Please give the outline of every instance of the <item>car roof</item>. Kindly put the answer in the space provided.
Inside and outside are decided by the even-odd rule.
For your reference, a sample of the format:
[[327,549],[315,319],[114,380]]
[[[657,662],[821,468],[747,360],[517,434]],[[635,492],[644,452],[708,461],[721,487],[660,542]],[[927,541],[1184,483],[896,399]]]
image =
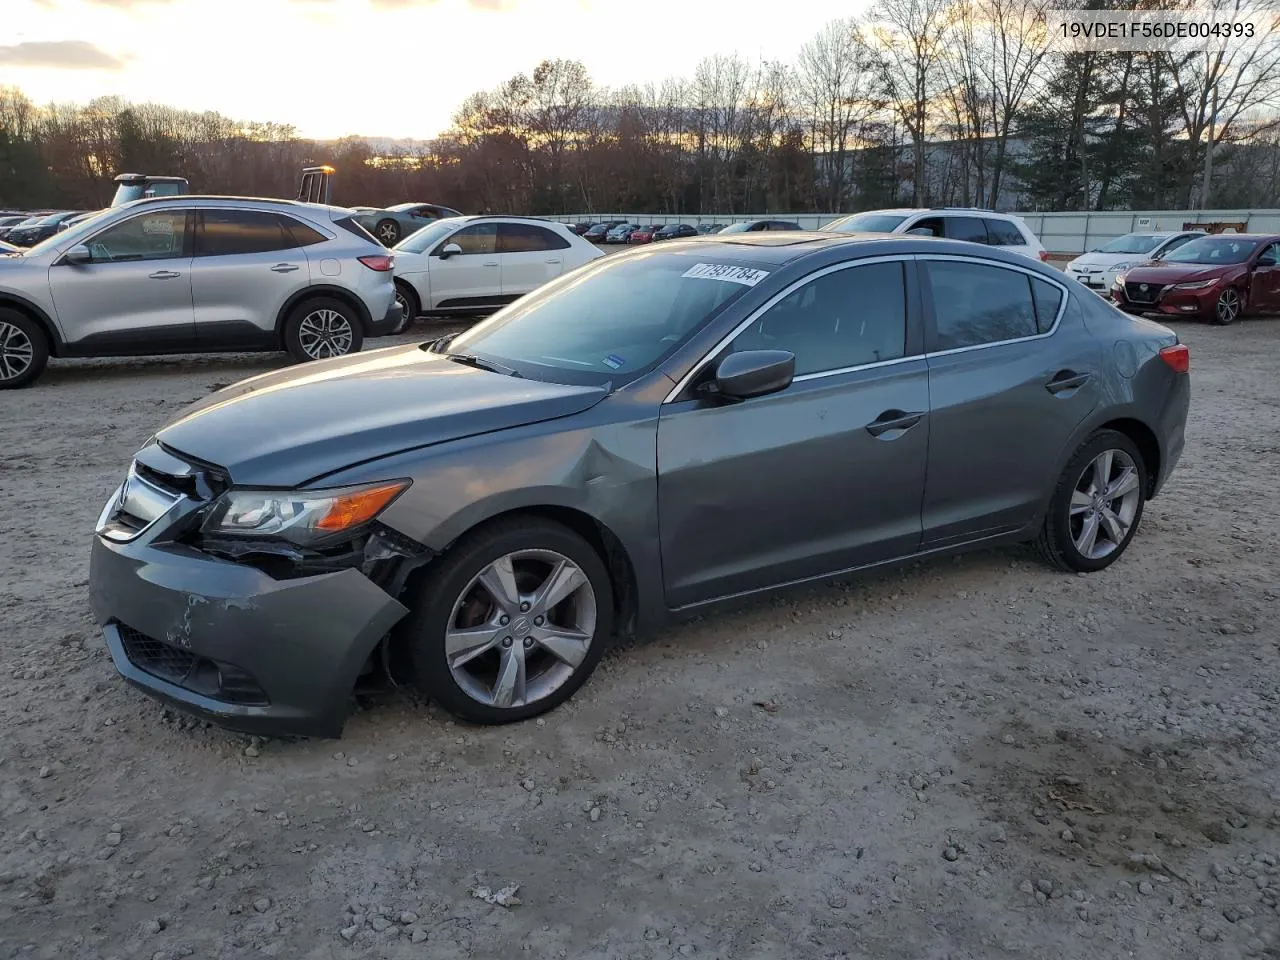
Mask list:
[[1219,238],[1233,240],[1242,240],[1259,242],[1268,241],[1280,241],[1280,235],[1274,234],[1252,233],[1225,233],[1211,234],[1205,233],[1203,237],[1210,238]]
[[315,214],[324,213],[325,215],[350,213],[350,209],[334,205],[329,205],[276,198],[269,198],[222,195],[187,194],[171,196],[144,198],[125,203],[114,209],[131,209],[152,206],[207,206],[212,207],[241,206],[299,212],[309,211]]
[[951,239],[882,232],[849,234],[821,231],[799,231],[725,234],[705,234],[671,240],[661,248],[673,252],[705,251],[708,258],[717,256],[730,260],[749,260],[778,267],[811,257],[834,262],[833,253],[844,249],[854,259],[865,256],[924,255],[935,253],[996,261],[1061,277],[1059,272],[1021,254],[1005,252],[1000,249]]

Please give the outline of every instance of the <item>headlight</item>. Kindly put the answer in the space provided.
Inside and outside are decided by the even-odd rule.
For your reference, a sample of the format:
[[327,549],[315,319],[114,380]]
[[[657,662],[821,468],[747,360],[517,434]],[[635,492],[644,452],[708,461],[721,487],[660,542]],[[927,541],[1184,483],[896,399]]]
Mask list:
[[371,521],[411,484],[407,479],[390,482],[327,490],[290,491],[235,489],[229,491],[216,501],[202,525],[202,533],[241,538],[260,538],[283,539],[297,545],[308,546],[356,532]]
[[1132,267],[1134,265],[1130,262],[1123,262],[1112,265],[1111,269],[1114,269],[1118,271],[1124,271]]
[[1205,280],[1180,283],[1174,284],[1172,289],[1179,290],[1197,290],[1206,289],[1214,285],[1219,282],[1219,278],[1213,278]]

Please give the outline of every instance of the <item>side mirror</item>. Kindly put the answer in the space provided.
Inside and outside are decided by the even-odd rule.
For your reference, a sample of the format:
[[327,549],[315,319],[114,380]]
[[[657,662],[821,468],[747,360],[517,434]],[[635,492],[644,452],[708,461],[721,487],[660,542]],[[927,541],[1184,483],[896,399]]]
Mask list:
[[93,261],[93,256],[88,246],[84,244],[79,244],[72,247],[65,253],[64,258],[65,262],[72,264],[84,264]]
[[1257,264],[1258,267],[1276,267],[1277,261],[1274,255],[1264,255],[1258,259]]
[[456,243],[446,243],[441,249],[439,253],[440,259],[447,259],[452,256],[463,253],[461,246]]
[[717,366],[713,393],[735,399],[744,399],[774,393],[787,387],[793,382],[795,371],[795,356],[792,352],[777,350],[754,350],[730,354]]

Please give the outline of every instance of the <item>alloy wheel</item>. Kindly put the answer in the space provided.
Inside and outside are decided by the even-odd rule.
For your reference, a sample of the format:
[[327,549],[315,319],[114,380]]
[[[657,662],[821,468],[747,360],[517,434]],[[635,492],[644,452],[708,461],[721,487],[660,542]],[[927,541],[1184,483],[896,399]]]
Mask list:
[[1217,319],[1220,324],[1229,324],[1233,322],[1239,317],[1241,310],[1241,303],[1239,293],[1233,288],[1228,288],[1221,294],[1215,308]]
[[1141,476],[1132,457],[1124,450],[1110,449],[1102,452],[1085,468],[1077,482],[1070,499],[1068,527],[1075,547],[1083,557],[1093,560],[1103,559],[1124,545],[1134,524],[1141,501]]
[[308,357],[318,360],[346,355],[351,350],[353,339],[352,323],[343,314],[335,310],[325,308],[312,311],[303,318],[298,330],[298,339],[302,349]]
[[524,706],[550,696],[573,676],[586,658],[596,632],[597,597],[585,572],[568,557],[551,550],[529,549],[507,553],[483,568],[468,584],[453,605],[445,635],[445,656],[453,679],[468,696],[479,703],[500,708]]
[[394,223],[388,221],[379,225],[378,230],[378,239],[388,246],[396,242],[398,238],[398,229]]
[[0,380],[14,380],[28,371],[34,359],[34,346],[27,333],[14,324],[0,321]]

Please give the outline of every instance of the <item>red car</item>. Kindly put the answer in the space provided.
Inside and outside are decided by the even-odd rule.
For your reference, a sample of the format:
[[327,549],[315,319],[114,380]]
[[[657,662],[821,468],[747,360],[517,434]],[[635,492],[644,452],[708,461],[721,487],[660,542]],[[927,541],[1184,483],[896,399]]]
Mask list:
[[664,224],[652,224],[642,226],[633,231],[628,238],[627,242],[630,244],[641,244],[653,242],[656,233],[663,228]]
[[1158,261],[1148,261],[1118,275],[1111,291],[1112,298],[1121,309],[1133,314],[1151,313],[1207,319],[1218,324],[1230,324],[1247,311],[1280,311],[1280,236],[1257,234],[1217,234],[1198,238],[1187,242]]

